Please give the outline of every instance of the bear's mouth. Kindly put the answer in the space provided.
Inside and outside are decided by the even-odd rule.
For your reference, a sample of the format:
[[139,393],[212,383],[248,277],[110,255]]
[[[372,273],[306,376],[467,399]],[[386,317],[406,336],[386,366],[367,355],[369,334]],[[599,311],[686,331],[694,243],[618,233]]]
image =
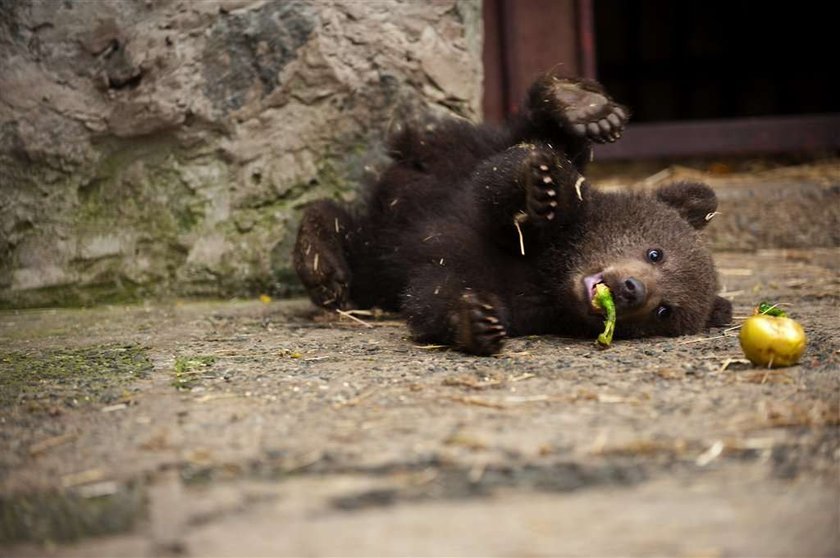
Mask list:
[[601,314],[602,310],[593,307],[592,302],[595,292],[596,284],[604,283],[603,276],[603,272],[599,272],[594,274],[583,277],[583,285],[587,303],[590,313]]

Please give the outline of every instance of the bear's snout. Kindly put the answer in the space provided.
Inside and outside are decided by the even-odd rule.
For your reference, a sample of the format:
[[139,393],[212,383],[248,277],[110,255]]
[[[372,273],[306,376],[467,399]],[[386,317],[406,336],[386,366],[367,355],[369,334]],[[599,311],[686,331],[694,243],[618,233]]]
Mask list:
[[647,295],[647,290],[644,282],[632,276],[623,281],[620,285],[618,293],[618,298],[623,300],[627,308],[635,308],[642,305],[646,301]]
[[628,319],[635,319],[636,315],[645,313],[653,302],[652,298],[656,289],[656,277],[642,264],[635,262],[623,262],[605,269],[603,276],[605,282],[612,292],[620,318]]

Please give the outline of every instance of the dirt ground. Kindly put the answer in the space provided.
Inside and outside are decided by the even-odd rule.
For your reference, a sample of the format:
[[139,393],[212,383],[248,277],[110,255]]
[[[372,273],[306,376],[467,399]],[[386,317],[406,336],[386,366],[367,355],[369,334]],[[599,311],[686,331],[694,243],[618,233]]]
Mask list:
[[761,298],[783,302],[806,329],[810,344],[799,366],[775,370],[757,369],[742,359],[735,330],[717,330],[689,338],[622,341],[602,351],[592,341],[536,336],[511,340],[497,358],[478,358],[410,342],[404,324],[390,316],[359,316],[364,323],[340,316],[317,314],[305,300],[192,302],[84,309],[8,311],[0,314],[0,425],[0,556],[231,556],[518,555],[837,556],[840,551],[840,374],[838,370],[838,248],[717,254],[724,290],[742,319]]
[[[686,556],[840,556],[840,322],[838,312],[840,253],[837,234],[839,161],[793,167],[716,165],[699,177],[715,185],[724,211],[711,236],[725,296],[734,301],[736,326],[686,338],[619,341],[604,351],[592,341],[544,336],[509,340],[502,355],[482,359],[412,342],[404,324],[394,316],[320,314],[306,300],[168,301],[124,306],[0,311],[0,556]],[[761,299],[781,303],[806,329],[809,345],[798,366],[773,370],[756,368],[744,360],[737,341],[737,326]],[[637,186],[650,187],[661,180],[699,178],[690,167],[671,167],[667,173],[623,166],[616,182],[607,175],[597,178],[604,187],[623,187],[633,170]],[[759,249],[784,245],[836,247],[799,249]]]

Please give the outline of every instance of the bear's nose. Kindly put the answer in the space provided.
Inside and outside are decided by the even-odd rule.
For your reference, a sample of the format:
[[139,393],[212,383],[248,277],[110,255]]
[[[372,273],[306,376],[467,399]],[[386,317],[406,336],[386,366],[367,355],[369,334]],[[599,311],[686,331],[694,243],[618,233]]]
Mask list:
[[626,303],[630,307],[635,307],[643,304],[646,298],[646,288],[643,282],[634,277],[629,277],[622,283],[619,295]]

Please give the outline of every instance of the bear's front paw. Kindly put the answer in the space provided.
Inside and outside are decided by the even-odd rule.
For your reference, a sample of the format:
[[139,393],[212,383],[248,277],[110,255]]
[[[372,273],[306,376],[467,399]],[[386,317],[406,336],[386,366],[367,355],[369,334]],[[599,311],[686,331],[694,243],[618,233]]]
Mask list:
[[545,223],[553,221],[559,215],[572,210],[574,201],[579,198],[576,188],[577,180],[580,176],[570,162],[559,159],[557,154],[550,150],[534,147],[525,158],[522,170],[525,188],[525,208],[529,221],[535,223]]
[[606,94],[598,83],[592,81],[568,79],[552,77],[542,90],[543,99],[536,101],[543,105],[542,109],[557,119],[562,127],[574,135],[599,143],[614,142],[619,138],[629,117],[628,109],[615,102]]
[[497,309],[485,299],[471,291],[467,291],[461,296],[457,308],[452,317],[454,323],[456,347],[465,352],[482,356],[488,356],[499,352],[507,333],[498,315]]

